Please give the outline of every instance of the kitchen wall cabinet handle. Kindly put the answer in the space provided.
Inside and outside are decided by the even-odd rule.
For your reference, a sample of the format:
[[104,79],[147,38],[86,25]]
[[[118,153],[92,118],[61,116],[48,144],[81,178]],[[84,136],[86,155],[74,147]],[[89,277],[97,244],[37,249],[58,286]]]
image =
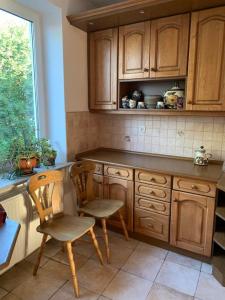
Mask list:
[[152,72],[157,72],[157,68],[153,67],[151,69]]
[[189,101],[186,103],[191,104],[192,104],[192,101]]
[[178,199],[174,199],[173,202],[178,202]]
[[113,104],[116,104],[116,101],[113,101]]
[[144,68],[144,72],[149,72],[149,69],[148,68]]

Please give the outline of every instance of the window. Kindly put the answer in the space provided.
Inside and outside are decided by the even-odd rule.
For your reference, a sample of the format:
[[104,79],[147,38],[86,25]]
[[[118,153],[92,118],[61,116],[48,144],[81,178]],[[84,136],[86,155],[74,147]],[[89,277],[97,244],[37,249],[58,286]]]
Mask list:
[[36,104],[33,61],[33,24],[31,21],[27,20],[0,9],[0,161],[7,159],[12,143],[15,138],[27,143],[28,145],[36,136],[38,131],[37,122]]

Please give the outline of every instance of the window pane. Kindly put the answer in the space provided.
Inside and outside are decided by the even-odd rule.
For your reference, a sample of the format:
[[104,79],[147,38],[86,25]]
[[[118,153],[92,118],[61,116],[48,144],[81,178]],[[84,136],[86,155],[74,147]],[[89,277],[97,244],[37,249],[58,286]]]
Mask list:
[[7,12],[0,10],[0,161],[5,160],[10,152],[10,148],[14,139],[21,141],[21,143],[25,143],[30,144],[35,137],[37,132],[36,121],[35,97],[33,79],[34,76],[33,71],[32,35],[32,22],[26,20]]

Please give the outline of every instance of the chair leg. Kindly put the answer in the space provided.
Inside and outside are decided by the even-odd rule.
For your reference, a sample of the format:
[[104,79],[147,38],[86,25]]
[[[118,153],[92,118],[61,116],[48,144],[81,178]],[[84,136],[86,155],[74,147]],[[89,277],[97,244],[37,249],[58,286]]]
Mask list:
[[129,238],[125,222],[122,214],[120,210],[118,211],[120,219],[123,229],[125,237],[128,242]]
[[107,230],[106,225],[106,219],[101,219],[102,225],[104,236],[105,243],[106,249],[107,262],[110,263],[110,255],[109,242]]
[[73,284],[74,288],[75,295],[78,297],[79,297],[79,289],[77,277],[75,264],[74,259],[73,251],[72,250],[72,246],[71,242],[66,242],[66,245],[68,257],[69,262],[72,275]]
[[101,264],[103,264],[103,259],[101,251],[99,247],[99,245],[94,232],[93,228],[91,228],[90,231],[91,237],[95,248]]
[[43,234],[41,246],[39,252],[37,259],[37,261],[34,268],[33,272],[33,276],[36,276],[40,263],[43,252],[46,242],[48,236],[47,234]]

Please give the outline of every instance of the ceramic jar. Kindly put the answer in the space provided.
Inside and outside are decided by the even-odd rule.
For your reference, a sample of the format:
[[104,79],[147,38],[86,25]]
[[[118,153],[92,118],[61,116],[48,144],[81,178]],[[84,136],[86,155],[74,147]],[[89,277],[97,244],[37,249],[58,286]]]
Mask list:
[[202,165],[203,166],[208,165],[209,158],[213,157],[212,156],[212,154],[208,153],[206,153],[206,151],[204,147],[205,146],[201,146],[200,148],[195,150],[194,163],[194,164],[198,165]]
[[183,108],[184,98],[184,89],[182,89],[177,85],[175,85],[175,86],[165,92],[164,97],[164,102],[166,107],[172,109],[181,109]]

